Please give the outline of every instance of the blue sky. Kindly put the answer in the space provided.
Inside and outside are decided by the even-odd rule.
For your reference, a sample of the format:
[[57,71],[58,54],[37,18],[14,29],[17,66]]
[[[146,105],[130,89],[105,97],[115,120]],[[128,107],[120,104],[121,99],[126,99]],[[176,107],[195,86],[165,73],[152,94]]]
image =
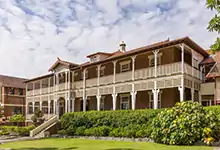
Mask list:
[[169,38],[173,39],[181,37],[188,36],[204,48],[208,48],[213,43],[218,35],[214,33],[209,33],[206,28],[210,19],[215,13],[205,8],[205,0],[0,0],[0,74],[18,76],[30,78],[47,73],[48,68],[56,61],[57,57],[77,63],[81,63],[86,61],[86,55],[98,51],[112,52],[117,50],[119,42],[125,40],[128,49],[132,49],[138,47],[143,46]]

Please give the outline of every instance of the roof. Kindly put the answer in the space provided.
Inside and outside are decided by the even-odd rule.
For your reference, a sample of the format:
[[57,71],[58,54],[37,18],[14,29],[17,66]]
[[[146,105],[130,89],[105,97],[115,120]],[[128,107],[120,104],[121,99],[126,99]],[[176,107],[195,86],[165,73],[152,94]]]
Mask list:
[[206,76],[208,78],[212,78],[219,77],[220,75],[220,62],[216,62],[215,65],[214,65]]
[[23,78],[8,76],[4,75],[0,75],[0,84],[5,87],[21,88],[25,88],[24,80],[25,81],[28,79]]
[[49,71],[55,70],[53,69],[55,68],[60,64],[64,65],[68,67],[74,67],[79,65],[71,62],[65,61],[62,60],[58,57],[56,62],[50,67]]
[[101,52],[97,52],[92,54],[91,54],[86,57],[88,58],[94,56],[98,54],[106,55],[111,56],[113,54],[111,53]]
[[24,81],[24,83],[27,83],[33,81],[38,80],[48,77],[55,75],[53,73],[49,73],[51,74],[48,74],[40,76],[27,80]]
[[205,64],[215,63],[216,61],[212,58],[214,57],[208,57],[204,59],[200,64],[204,65]]
[[70,68],[73,69],[77,69],[90,66],[96,64],[102,63],[107,61],[111,61],[112,60],[122,58],[120,57],[130,56],[143,52],[151,51],[157,49],[159,49],[174,45],[184,43],[189,46],[189,47],[193,49],[204,56],[204,57],[208,57],[209,55],[209,53],[202,48],[192,40],[188,37],[184,37],[182,38],[181,38],[174,40],[171,41],[167,40],[156,43],[146,46],[134,49],[123,53],[124,52],[117,51],[113,53],[113,55],[103,60],[96,62],[88,63],[84,63],[74,68]]

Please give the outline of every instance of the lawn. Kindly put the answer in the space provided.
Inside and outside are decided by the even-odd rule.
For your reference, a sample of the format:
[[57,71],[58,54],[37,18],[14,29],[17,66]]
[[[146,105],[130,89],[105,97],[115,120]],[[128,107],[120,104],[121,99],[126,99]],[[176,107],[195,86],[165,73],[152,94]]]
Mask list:
[[0,148],[11,148],[14,150],[177,150],[175,149],[182,150],[212,150],[215,148],[211,147],[207,147],[191,146],[169,146],[152,143],[142,142],[132,142],[112,141],[91,140],[79,139],[41,139],[43,140],[28,141],[14,142],[0,145]]

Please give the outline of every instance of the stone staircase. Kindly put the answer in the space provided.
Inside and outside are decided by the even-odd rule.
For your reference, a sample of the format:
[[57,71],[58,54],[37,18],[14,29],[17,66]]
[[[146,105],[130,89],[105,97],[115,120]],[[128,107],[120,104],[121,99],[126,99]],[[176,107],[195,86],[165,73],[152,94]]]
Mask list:
[[49,136],[49,132],[46,131],[58,123],[59,119],[57,115],[56,115],[52,117],[48,120],[42,124],[31,131],[30,132],[30,137],[36,137],[41,138]]

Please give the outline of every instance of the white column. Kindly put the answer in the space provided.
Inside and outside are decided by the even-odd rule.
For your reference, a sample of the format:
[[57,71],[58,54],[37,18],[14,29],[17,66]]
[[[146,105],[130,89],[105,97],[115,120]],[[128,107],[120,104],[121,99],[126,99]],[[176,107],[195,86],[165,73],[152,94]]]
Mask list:
[[32,105],[33,109],[32,107],[33,110],[33,115],[35,112],[35,102],[33,100]]
[[40,106],[40,111],[42,111],[42,101],[39,102]]
[[136,96],[137,92],[135,91],[134,91],[129,94],[131,94],[132,102],[132,110],[135,110],[136,102]]
[[65,73],[65,89],[69,88],[68,87],[68,83],[67,79],[68,81],[67,70]]
[[50,93],[50,87],[51,77],[49,77],[48,80],[48,93]]
[[117,61],[113,61],[113,81],[114,85],[116,81],[116,65]]
[[[40,80],[40,96],[42,93],[42,80]],[[40,97],[41,99],[41,96]]]
[[49,116],[51,112],[50,111],[51,101],[49,99],[48,104],[48,116]]
[[96,96],[97,100],[97,111],[100,111],[100,106],[101,96],[99,95]]
[[160,90],[158,89],[157,88],[157,81],[154,81],[154,89],[152,90],[154,102],[154,109],[158,109],[158,95]]
[[154,56],[154,76],[156,79],[157,75],[157,62],[158,54],[159,50],[155,50],[154,52],[153,50]]
[[83,72],[83,111],[86,111],[86,100],[87,102],[86,95],[86,69],[84,69]]
[[35,82],[33,82],[33,95],[35,95]]
[[184,44],[180,44],[181,50],[181,66],[182,74],[184,74]]
[[69,71],[68,74],[68,89],[72,88],[71,87],[71,71]]
[[135,77],[135,61],[136,55],[131,57],[132,59],[132,81],[134,81]]
[[54,104],[53,110],[53,114],[56,114],[56,109],[57,101],[56,99],[52,102],[54,102],[53,106]]
[[73,98],[72,101],[72,112],[76,111],[75,110],[75,98]]
[[192,87],[191,92],[191,99],[194,103],[194,89]]
[[192,77],[194,77],[194,57],[193,50],[191,50],[192,57],[191,61],[192,61],[191,65],[192,69],[191,67],[192,74]]
[[184,101],[184,93],[185,89],[184,86],[180,86],[178,89],[180,93],[180,102]]
[[69,112],[68,111],[68,102],[69,104],[68,100],[69,101],[66,97],[65,102],[65,113]]
[[202,104],[202,98],[201,93],[202,92],[198,91],[199,99],[199,103]]
[[115,94],[112,94],[113,104],[113,110],[116,110],[116,105],[117,97],[117,93],[113,93]]

